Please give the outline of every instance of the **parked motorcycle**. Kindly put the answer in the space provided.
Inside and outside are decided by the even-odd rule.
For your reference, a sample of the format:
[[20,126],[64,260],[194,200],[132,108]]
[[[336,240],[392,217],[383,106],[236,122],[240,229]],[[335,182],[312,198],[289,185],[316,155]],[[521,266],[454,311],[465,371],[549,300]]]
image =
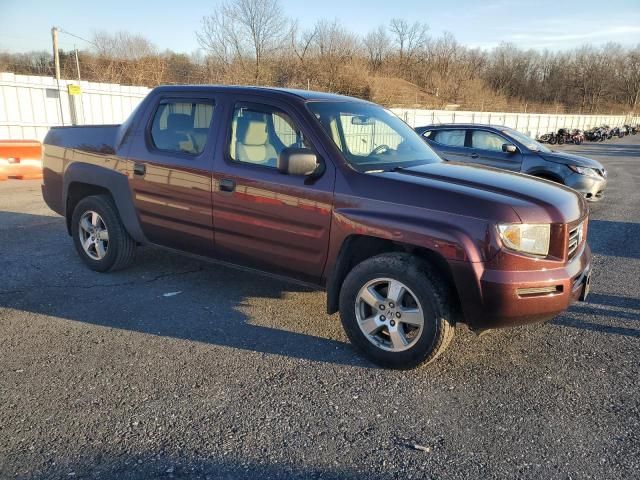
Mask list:
[[558,139],[557,135],[553,132],[541,135],[536,140],[542,143],[548,143],[553,145],[557,143],[558,143]]
[[597,127],[595,127],[585,131],[585,137],[588,141],[595,142],[600,142],[604,141],[605,137],[604,132],[601,128]]
[[621,138],[625,137],[624,136],[624,134],[620,127],[613,127],[610,131],[610,138],[616,137]]
[[568,130],[564,128],[560,128],[557,133],[556,138],[557,136],[557,142],[560,146],[561,145],[568,142],[570,139],[570,135]]
[[572,129],[570,133],[570,138],[572,142],[576,145],[580,145],[584,142],[585,138],[585,136],[581,129]]

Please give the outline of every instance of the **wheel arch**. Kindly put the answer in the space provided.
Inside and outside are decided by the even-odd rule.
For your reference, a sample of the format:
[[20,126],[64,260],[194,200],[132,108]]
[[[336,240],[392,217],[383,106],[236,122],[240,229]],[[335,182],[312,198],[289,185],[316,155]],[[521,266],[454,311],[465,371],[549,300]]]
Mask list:
[[440,275],[448,282],[456,302],[456,309],[461,305],[451,269],[446,259],[439,253],[427,248],[372,236],[354,234],[347,237],[343,242],[335,264],[330,276],[328,277],[326,286],[327,296],[327,314],[333,314],[339,310],[339,303],[340,291],[347,275],[355,266],[371,257],[381,254],[395,252],[405,252],[413,254],[425,261]]
[[547,180],[564,185],[565,185],[564,179],[558,174],[547,170],[540,170],[536,171],[528,172],[528,174],[535,177]]
[[140,225],[128,182],[128,178],[125,174],[99,166],[83,163],[73,163],[65,170],[63,188],[63,204],[65,208],[65,214],[68,232],[71,231],[71,218],[75,207],[80,200],[90,195],[108,194],[112,199],[123,224],[129,235],[137,241],[142,243],[146,241]]

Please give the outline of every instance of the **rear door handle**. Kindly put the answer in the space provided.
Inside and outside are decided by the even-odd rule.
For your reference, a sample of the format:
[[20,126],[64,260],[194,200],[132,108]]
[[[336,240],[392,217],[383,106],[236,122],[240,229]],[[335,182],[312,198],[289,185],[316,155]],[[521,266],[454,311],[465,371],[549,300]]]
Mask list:
[[141,163],[135,163],[134,166],[134,170],[133,168],[134,175],[144,176],[146,172],[146,165]]
[[219,186],[219,190],[223,192],[233,192],[235,189],[236,184],[233,180],[229,179],[221,179],[220,182]]
[[479,158],[479,154],[475,153],[473,153],[469,156],[473,159],[475,159]]

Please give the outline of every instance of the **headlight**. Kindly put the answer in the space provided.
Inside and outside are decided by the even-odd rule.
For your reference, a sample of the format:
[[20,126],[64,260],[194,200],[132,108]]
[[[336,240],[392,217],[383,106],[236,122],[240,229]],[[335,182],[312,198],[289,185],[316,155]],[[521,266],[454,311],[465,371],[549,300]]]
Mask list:
[[568,165],[569,168],[576,173],[587,176],[594,177],[598,178],[599,176],[598,172],[592,168],[576,166],[577,165]]
[[547,256],[549,251],[550,237],[550,224],[499,224],[498,229],[500,237],[505,247],[517,251],[529,254]]

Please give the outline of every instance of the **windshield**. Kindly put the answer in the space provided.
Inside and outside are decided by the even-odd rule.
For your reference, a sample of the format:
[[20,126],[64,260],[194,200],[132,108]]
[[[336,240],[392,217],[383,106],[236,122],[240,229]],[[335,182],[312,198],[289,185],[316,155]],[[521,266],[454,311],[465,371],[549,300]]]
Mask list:
[[537,152],[548,153],[552,152],[549,148],[543,145],[524,134],[514,130],[508,129],[501,132],[514,139],[522,144],[531,151]]
[[357,102],[319,102],[307,102],[308,107],[318,120],[352,166],[361,171],[386,170],[442,161],[438,156],[415,131],[391,112],[377,105]]

